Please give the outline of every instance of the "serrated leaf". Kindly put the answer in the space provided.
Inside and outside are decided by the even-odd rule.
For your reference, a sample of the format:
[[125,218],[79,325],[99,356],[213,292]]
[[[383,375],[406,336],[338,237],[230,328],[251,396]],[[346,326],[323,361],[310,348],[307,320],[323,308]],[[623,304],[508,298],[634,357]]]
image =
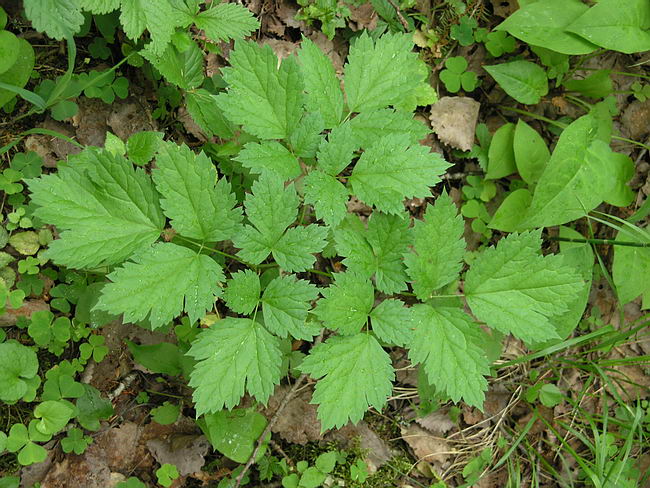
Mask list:
[[541,231],[533,231],[520,234],[510,234],[499,242],[496,247],[487,248],[473,263],[465,278],[465,295],[469,306],[475,316],[491,327],[505,333],[510,333],[527,342],[540,341],[556,338],[557,334],[549,319],[553,317],[563,314],[584,283],[582,277],[573,269],[564,265],[563,257],[554,255],[542,256],[539,253],[541,245]]
[[261,143],[251,142],[245,145],[235,159],[245,167],[250,169],[254,174],[259,174],[269,171],[276,173],[284,181],[296,178],[301,174],[300,164],[296,157],[284,146],[276,141],[262,141]]
[[386,213],[398,214],[403,211],[403,200],[407,198],[422,198],[430,195],[430,188],[440,181],[439,176],[450,166],[439,154],[432,152],[425,146],[411,146],[408,138],[397,135],[388,135],[383,140],[369,147],[359,159],[349,179],[354,194],[367,204],[375,206],[379,210]]
[[335,336],[314,348],[300,366],[300,370],[318,380],[311,403],[318,404],[318,417],[321,422],[321,431],[333,428],[340,428],[349,421],[355,423],[362,419],[365,412],[371,407],[381,410],[385,405],[391,392],[394,373],[389,356],[371,334],[362,333],[347,337]]
[[55,225],[61,231],[60,238],[50,243],[46,255],[56,263],[75,268],[89,268],[120,263],[134,252],[148,246],[157,240],[164,226],[164,219],[158,203],[158,197],[150,178],[142,169],[136,169],[125,159],[102,150],[86,149],[78,160],[65,167],[60,166],[58,172],[27,181],[33,203],[38,206],[34,214],[48,224]]
[[345,68],[344,82],[349,110],[353,112],[362,112],[400,104],[413,93],[426,78],[427,70],[423,69],[417,54],[411,50],[414,46],[410,35],[402,34],[385,34],[375,41],[365,32],[351,45]]
[[283,338],[289,335],[296,339],[310,340],[318,333],[318,329],[307,327],[305,323],[308,313],[311,308],[311,302],[318,297],[318,288],[305,280],[297,280],[292,276],[279,276],[270,282],[264,291],[261,301],[265,325],[273,333]]
[[82,8],[95,14],[105,14],[117,10],[120,6],[122,0],[83,0]]
[[519,60],[492,66],[484,66],[484,68],[497,82],[504,91],[518,102],[529,105],[539,103],[540,99],[548,93],[548,83],[546,72],[539,66],[529,61]]
[[541,2],[531,2],[516,11],[494,29],[499,30],[504,30],[513,36],[529,44],[536,46],[541,46],[559,53],[577,55],[590,53],[596,49],[595,45],[579,36],[566,31],[566,27],[588,10],[587,6],[579,0],[545,0]]
[[198,362],[191,374],[189,385],[194,388],[193,398],[197,415],[212,412],[217,412],[225,408],[231,409],[238,404],[245,391],[265,404],[280,380],[282,356],[280,349],[280,340],[265,330],[262,325],[249,319],[241,319],[228,317],[218,322],[198,335],[187,354],[195,358]]
[[326,128],[330,129],[338,125],[342,118],[344,105],[343,94],[340,87],[340,82],[337,77],[331,61],[310,39],[303,38],[298,55],[304,80],[305,90],[307,94],[306,101],[307,108],[312,111],[316,111],[322,115]]
[[372,330],[380,340],[393,344],[403,346],[410,342],[413,332],[412,318],[411,309],[405,307],[402,301],[395,299],[386,299],[373,309],[370,315]]
[[406,274],[403,263],[403,256],[407,249],[408,241],[408,228],[409,220],[403,215],[387,215],[375,211],[368,220],[367,229],[359,228],[357,216],[350,216],[346,222],[334,231],[334,235],[337,249],[340,255],[345,256],[343,262],[349,270],[367,279],[374,277],[377,289],[388,294],[396,293],[404,290],[406,286]]
[[365,326],[374,303],[374,290],[370,281],[352,272],[336,273],[334,277],[334,283],[327,288],[321,290],[323,298],[319,300],[313,312],[323,323],[328,328],[339,331],[342,335],[351,335],[356,334]]
[[321,133],[325,128],[325,123],[319,111],[304,114],[298,126],[292,131],[289,141],[293,151],[297,156],[305,158],[311,158],[315,157],[318,147],[322,140]]
[[204,89],[198,89],[185,93],[186,107],[188,112],[194,121],[207,136],[216,135],[224,139],[229,139],[233,137],[234,133],[233,127],[223,114],[221,109],[218,104],[216,96]]
[[458,278],[461,269],[465,250],[465,242],[463,238],[464,228],[464,222],[451,198],[445,191],[436,200],[433,206],[427,206],[423,221],[416,221],[412,231],[413,252],[405,253],[404,258],[407,273],[413,281],[412,286],[416,295],[421,301],[425,301],[431,297],[432,293]]
[[248,219],[252,225],[247,225],[233,240],[234,245],[242,250],[237,254],[250,263],[259,264],[271,254],[281,267],[288,271],[303,271],[311,266],[315,260],[314,254],[320,252],[325,246],[326,228],[312,224],[305,227],[296,227],[286,230],[296,219],[299,200],[293,184],[285,188],[282,180],[274,173],[270,172],[262,175],[258,181],[253,184],[252,195],[247,196],[245,206]]
[[235,3],[222,3],[220,4],[212,4],[212,7],[198,14],[194,19],[196,26],[205,31],[205,35],[211,40],[216,41],[225,41],[231,39],[239,39],[249,35],[250,33],[259,28],[259,22],[248,9]]
[[137,40],[147,28],[151,36],[151,41],[147,46],[147,50],[157,56],[162,56],[169,44],[173,33],[176,27],[182,25],[186,20],[185,16],[182,11],[173,7],[169,0],[158,0],[154,2],[147,0],[122,0],[122,5],[120,19],[125,33],[131,40]]
[[164,134],[160,132],[150,131],[143,131],[131,135],[127,141],[126,148],[128,154],[128,158],[136,164],[142,166],[150,162],[153,158],[162,142]]
[[468,404],[482,409],[487,383],[484,376],[489,374],[488,360],[482,347],[484,333],[470,317],[459,308],[437,307],[426,305],[415,305],[412,312],[414,332],[409,346],[409,359],[415,364],[421,363],[430,383],[439,390],[444,392],[455,402],[463,400]]
[[311,170],[304,179],[304,203],[313,205],[317,218],[323,220],[328,226],[335,227],[346,217],[347,211],[348,191],[343,184],[334,177],[319,170]]
[[589,114],[573,122],[563,131],[552,155],[536,186],[530,206],[519,227],[526,228],[559,225],[580,218],[599,205],[614,183],[613,174],[616,170],[610,162],[612,152],[607,144],[596,139],[595,121]]
[[80,10],[80,4],[78,0],[24,0],[25,15],[31,22],[35,30],[44,32],[50,37],[59,40],[70,37],[79,32],[81,27],[84,22],[84,17]]
[[408,137],[411,143],[415,145],[419,141],[425,138],[430,131],[423,123],[413,118],[411,113],[404,111],[398,111],[384,108],[365,112],[359,114],[350,121],[354,140],[363,148],[367,148],[376,142],[382,139],[389,134],[402,135]]
[[269,45],[259,46],[255,42],[238,41],[230,56],[231,67],[222,69],[224,79],[229,85],[227,92],[217,96],[218,102],[227,117],[234,123],[242,125],[246,131],[262,139],[282,139],[288,137],[297,125],[302,115],[302,94],[303,88],[300,70],[295,60],[291,57],[283,60],[278,70],[278,59]]
[[221,241],[231,239],[240,227],[241,221],[241,209],[235,208],[236,200],[227,181],[223,178],[219,180],[216,169],[210,159],[202,152],[197,155],[186,146],[173,143],[165,143],[160,149],[156,161],[157,168],[153,170],[153,178],[158,190],[163,196],[161,203],[165,213],[171,219],[172,227],[184,236],[205,241]]
[[623,3],[619,0],[602,0],[585,12],[566,27],[567,31],[577,34],[592,43],[603,48],[622,52],[628,54],[650,50],[650,4],[645,0],[627,0]]
[[328,135],[327,139],[322,141],[319,147],[317,154],[318,165],[324,172],[333,176],[337,175],[351,163],[354,153],[359,147],[359,143],[355,139],[350,123],[345,123],[334,128]]
[[249,315],[253,311],[259,302],[260,298],[261,286],[258,275],[253,271],[248,269],[234,273],[227,283],[223,298],[230,309],[236,313]]
[[222,293],[219,284],[225,280],[221,266],[211,258],[190,249],[170,243],[159,243],[135,255],[131,261],[127,262],[108,275],[111,283],[106,284],[102,290],[102,295],[95,308],[115,314],[124,313],[124,322],[136,322],[148,319],[153,328],[162,327],[183,312],[187,313],[191,322],[198,320],[214,305],[214,298]]
[[203,53],[196,43],[192,42],[187,49],[181,52],[172,44],[170,44],[160,52],[153,50],[151,44],[141,51],[141,55],[151,62],[156,69],[164,76],[166,80],[184,90],[191,90],[201,85],[204,79],[203,68]]

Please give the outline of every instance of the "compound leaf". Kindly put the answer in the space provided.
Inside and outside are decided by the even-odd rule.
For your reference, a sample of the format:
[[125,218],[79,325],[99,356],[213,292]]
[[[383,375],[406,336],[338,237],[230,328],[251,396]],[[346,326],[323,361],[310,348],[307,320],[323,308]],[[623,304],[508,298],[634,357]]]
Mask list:
[[198,362],[191,374],[189,385],[195,388],[193,396],[197,415],[212,412],[217,412],[225,408],[231,409],[238,404],[245,391],[261,402],[266,403],[280,379],[282,357],[279,339],[271,334],[260,324],[249,319],[235,318],[228,317],[214,324],[211,328],[203,330],[197,337],[187,354],[195,358]]
[[285,147],[277,141],[262,141],[261,143],[251,142],[246,144],[235,159],[241,163],[245,167],[251,169],[251,172],[258,174],[269,171],[274,172],[284,181],[295,178],[301,174],[300,164],[295,156]]
[[411,113],[404,111],[397,111],[392,109],[384,108],[371,111],[367,111],[359,114],[350,121],[354,140],[361,148],[367,148],[376,142],[382,139],[388,134],[396,134],[408,137],[411,143],[415,145],[419,141],[425,138],[430,131],[423,123],[413,118]]
[[541,256],[539,252],[541,245],[541,231],[532,231],[519,234],[513,233],[501,240],[496,247],[490,247],[477,257],[466,275],[465,284],[465,294],[470,308],[475,316],[491,327],[505,333],[510,333],[527,342],[542,341],[556,338],[557,334],[551,322],[552,317],[563,314],[584,285],[584,280],[573,268],[566,266],[562,257],[555,255]]
[[84,17],[80,10],[80,5],[78,0],[24,0],[25,13],[27,17],[32,23],[33,28],[38,31],[44,32],[49,36],[60,41],[65,38],[70,38],[80,30],[84,21]]
[[411,309],[405,307],[402,301],[395,299],[386,299],[373,309],[370,315],[373,332],[383,341],[401,346],[405,345],[411,341],[413,331]]
[[75,268],[89,268],[120,263],[137,250],[148,246],[157,240],[164,226],[164,217],[159,206],[157,194],[149,176],[141,169],[136,169],[124,158],[102,150],[86,149],[74,162],[65,166],[61,165],[57,173],[42,176],[36,179],[27,180],[34,204],[38,206],[34,214],[47,223],[56,226],[63,231],[58,239],[51,243],[45,254],[56,263]]
[[418,145],[413,147],[406,136],[392,134],[369,147],[360,157],[349,179],[354,194],[369,205],[374,205],[377,209],[386,213],[398,214],[403,212],[403,200],[407,198],[423,198],[430,195],[430,188],[440,181],[439,175],[443,174],[449,164],[438,154],[430,151],[429,147]]
[[278,60],[269,45],[259,46],[254,42],[238,41],[230,56],[231,67],[222,69],[224,79],[229,85],[227,92],[216,97],[226,116],[234,123],[242,125],[246,131],[262,139],[280,139],[287,138],[298,124],[302,114],[302,77],[295,59],[289,58],[283,60],[278,70]]
[[465,242],[463,238],[464,228],[464,222],[451,198],[445,192],[438,197],[433,206],[428,204],[423,221],[416,221],[412,231],[413,241],[413,252],[405,253],[404,260],[409,277],[413,280],[412,284],[413,290],[418,298],[422,301],[429,299],[433,292],[453,281],[459,276],[465,251]]
[[296,339],[311,340],[317,331],[304,325],[313,300],[319,296],[316,286],[304,280],[298,280],[293,276],[279,276],[270,282],[264,291],[261,301],[265,325],[272,332],[281,337],[291,336]]
[[345,335],[352,335],[358,333],[367,322],[368,316],[374,304],[374,290],[370,281],[352,272],[336,273],[334,277],[334,283],[321,291],[324,298],[319,300],[316,307],[313,311],[326,327],[336,330]]
[[209,257],[187,248],[170,243],[159,243],[133,256],[131,261],[127,262],[107,276],[112,282],[105,285],[96,308],[115,314],[124,313],[124,322],[137,322],[148,318],[153,328],[161,327],[185,311],[192,322],[202,317],[206,311],[213,307],[214,297],[221,294],[219,283],[225,280],[221,267],[216,261]]
[[365,412],[371,406],[379,410],[384,407],[391,392],[394,373],[389,356],[371,334],[361,333],[346,337],[336,336],[331,337],[325,342],[315,347],[300,366],[300,370],[318,380],[311,403],[318,404],[318,417],[321,421],[322,431],[332,428],[340,428],[349,421],[355,423],[362,419]]
[[319,170],[312,170],[304,179],[304,189],[305,193],[304,198],[305,203],[313,205],[317,218],[323,220],[328,226],[335,227],[346,217],[347,211],[348,191],[343,184],[334,177]]
[[359,112],[400,105],[413,94],[426,78],[427,73],[416,53],[412,51],[413,45],[411,36],[404,34],[386,34],[375,41],[365,32],[351,45],[345,68],[344,81],[349,110],[353,112]]
[[359,148],[359,144],[354,135],[350,123],[345,123],[334,128],[329,134],[327,140],[323,140],[320,145],[317,154],[318,166],[326,173],[335,176],[345,169],[351,162],[355,151]]
[[186,146],[173,143],[164,143],[160,149],[156,161],[156,169],[152,171],[155,184],[162,197],[161,204],[166,215],[171,219],[171,223],[175,230],[184,236],[204,241],[221,241],[231,239],[240,227],[242,218],[240,208],[235,208],[236,200],[235,195],[231,193],[230,184],[224,179],[219,180],[215,166],[209,158],[202,152],[197,155]]
[[414,332],[409,346],[409,358],[414,364],[421,363],[430,383],[445,393],[455,402],[463,400],[470,405],[482,408],[487,382],[484,376],[489,374],[488,360],[481,346],[483,333],[475,322],[459,308],[437,307],[421,304],[413,307],[412,311]]

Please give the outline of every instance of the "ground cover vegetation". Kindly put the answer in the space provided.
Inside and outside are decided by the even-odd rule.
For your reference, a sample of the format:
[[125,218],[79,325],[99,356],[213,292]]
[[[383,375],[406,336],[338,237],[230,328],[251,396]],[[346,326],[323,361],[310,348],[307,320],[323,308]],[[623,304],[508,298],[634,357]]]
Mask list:
[[632,487],[649,483],[650,381],[649,377],[650,237],[646,227],[650,136],[650,3],[646,0],[299,1],[222,3],[199,0],[25,0],[0,3],[0,144],[3,223],[0,232],[0,487],[71,486],[81,478],[88,487],[272,486],[483,487],[555,486]]

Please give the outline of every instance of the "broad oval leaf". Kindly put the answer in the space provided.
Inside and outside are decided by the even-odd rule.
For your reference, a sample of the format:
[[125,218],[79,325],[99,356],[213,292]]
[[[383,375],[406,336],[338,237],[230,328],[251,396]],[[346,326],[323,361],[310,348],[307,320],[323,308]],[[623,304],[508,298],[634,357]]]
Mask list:
[[517,101],[524,104],[537,104],[541,98],[548,93],[548,82],[545,71],[538,65],[529,61],[520,60],[491,66],[484,66],[484,68],[497,82],[505,92]]

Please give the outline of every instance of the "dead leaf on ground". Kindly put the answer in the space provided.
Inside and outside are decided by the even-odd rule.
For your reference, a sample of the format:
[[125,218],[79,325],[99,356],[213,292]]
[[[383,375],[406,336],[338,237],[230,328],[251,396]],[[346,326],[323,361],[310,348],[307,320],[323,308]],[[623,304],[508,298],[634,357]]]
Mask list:
[[0,315],[0,327],[15,326],[18,318],[19,317],[23,317],[30,318],[33,313],[37,311],[49,311],[51,306],[41,299],[28,299],[23,303],[21,307],[17,309],[7,308],[4,314]]
[[170,436],[167,440],[159,439],[154,439],[147,442],[146,444],[156,461],[161,465],[166,463],[171,464],[176,466],[181,476],[186,476],[200,471],[205,463],[204,457],[208,452],[210,448],[210,444],[208,440],[205,436],[191,435],[181,435],[179,436]]
[[338,430],[334,430],[327,433],[325,440],[334,440],[341,443],[341,447],[346,448],[353,445],[358,439],[361,450],[367,453],[363,458],[370,474],[374,474],[380,467],[390,459],[393,455],[388,445],[370,428],[366,422],[362,421],[355,425],[349,424]]
[[[272,431],[288,442],[304,445],[308,442],[321,440],[322,436],[320,432],[321,425],[317,417],[317,406],[309,403],[311,399],[311,389],[306,389],[297,395],[287,404],[282,412],[278,416],[277,420],[272,429]],[[275,389],[275,394],[269,399],[268,408],[262,413],[270,419],[291,388],[285,385],[281,385]]]
[[403,428],[401,432],[403,440],[410,446],[419,462],[425,462],[431,465],[438,472],[442,471],[448,464],[452,455],[450,447],[446,440],[440,436],[436,436],[416,424],[412,424],[407,428]]
[[[58,161],[67,159],[68,155],[80,152],[80,148],[62,139],[47,135],[36,134],[26,138],[25,143],[26,150],[36,152],[44,161],[44,166],[50,168],[56,167]],[[62,134],[70,138],[75,138],[75,133],[72,126],[47,118],[41,127],[44,129],[51,130]]]
[[434,131],[438,136],[442,143],[464,151],[470,151],[474,143],[475,130],[480,108],[480,103],[469,97],[442,97],[438,102],[432,105],[430,119]]
[[650,134],[650,99],[643,102],[637,101],[632,102],[624,111],[621,117],[621,121],[627,133],[629,138],[639,141],[645,141]]
[[441,435],[445,434],[457,426],[449,417],[448,413],[448,409],[440,409],[421,418],[417,418],[416,422],[422,427],[434,434]]

